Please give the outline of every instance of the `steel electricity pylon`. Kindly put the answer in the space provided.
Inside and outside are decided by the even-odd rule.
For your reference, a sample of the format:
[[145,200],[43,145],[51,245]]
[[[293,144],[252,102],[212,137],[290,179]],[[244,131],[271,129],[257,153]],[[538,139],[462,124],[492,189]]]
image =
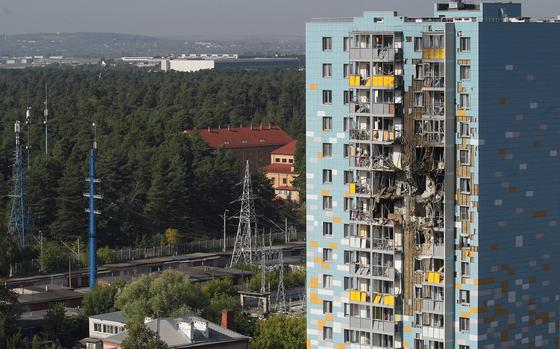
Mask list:
[[280,251],[279,262],[279,279],[277,292],[276,299],[276,306],[277,312],[287,313],[288,311],[285,294],[284,277],[284,268],[283,251]]
[[256,219],[254,203],[254,199],[252,191],[251,179],[249,166],[249,162],[247,160],[243,185],[243,193],[241,197],[241,209],[239,215],[239,221],[230,267],[237,263],[242,263],[252,265],[253,263],[253,258],[252,233],[251,226],[256,224]]
[[21,140],[21,123],[19,120],[14,123],[15,140],[16,144],[14,168],[14,188],[12,193],[10,196],[12,199],[12,205],[8,230],[8,235],[16,235],[20,246],[23,247],[27,245],[28,240],[32,235],[29,213],[26,200],[26,189],[25,182],[26,182],[24,161],[23,148]]

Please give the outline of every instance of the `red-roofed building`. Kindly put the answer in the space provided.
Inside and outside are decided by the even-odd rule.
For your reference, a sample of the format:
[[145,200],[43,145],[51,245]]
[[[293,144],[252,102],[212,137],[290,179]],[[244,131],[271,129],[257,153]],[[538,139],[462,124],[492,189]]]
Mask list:
[[[270,157],[272,152],[280,147],[283,147],[293,141],[291,137],[280,127],[272,125],[261,125],[259,126],[242,127],[234,128],[230,127],[224,128],[210,128],[202,130],[198,130],[198,135],[205,140],[210,147],[216,149],[221,147],[231,149],[234,154],[240,161],[242,170],[244,169],[245,163],[249,159],[251,169],[262,168],[270,164]],[[189,130],[184,132],[189,135],[193,134],[194,130]]]
[[270,164],[265,167],[266,176],[271,180],[277,196],[286,200],[299,201],[299,193],[293,185],[293,181],[297,175],[294,168],[295,158],[295,154],[297,142],[294,140],[289,143],[273,151],[270,156]]

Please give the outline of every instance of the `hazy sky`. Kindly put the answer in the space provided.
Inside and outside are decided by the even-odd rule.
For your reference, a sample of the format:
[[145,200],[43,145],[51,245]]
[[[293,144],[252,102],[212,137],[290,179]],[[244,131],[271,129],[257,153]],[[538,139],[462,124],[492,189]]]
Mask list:
[[[73,32],[83,31],[96,32],[112,32],[166,36],[208,35],[212,36],[243,35],[272,36],[303,36],[305,21],[310,18],[332,16],[355,16],[366,10],[398,10],[400,14],[413,15],[428,15],[432,13],[433,0],[0,0],[0,33]],[[525,15],[536,16],[555,16],[560,14],[560,0],[522,0]]]

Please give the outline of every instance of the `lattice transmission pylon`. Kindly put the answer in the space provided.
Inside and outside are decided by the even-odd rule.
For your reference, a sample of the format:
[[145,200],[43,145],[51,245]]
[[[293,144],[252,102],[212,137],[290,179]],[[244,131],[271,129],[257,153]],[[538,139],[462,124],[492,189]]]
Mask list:
[[16,235],[19,244],[22,248],[27,245],[28,240],[32,235],[31,227],[26,199],[26,192],[25,181],[26,183],[23,149],[20,136],[21,130],[21,121],[16,121],[14,125],[14,129],[16,141],[16,145],[14,167],[14,175],[13,179],[14,183],[14,188],[12,194],[8,195],[12,198],[12,205],[7,234],[10,235]]
[[286,313],[289,311],[287,306],[285,292],[286,294],[284,283],[284,266],[283,251],[280,251],[279,272],[279,279],[277,292],[276,297],[276,306],[277,312]]
[[230,267],[237,263],[242,263],[252,265],[253,261],[252,231],[251,229],[252,225],[256,224],[256,219],[254,203],[254,199],[252,191],[251,178],[250,174],[249,161],[247,161],[246,164],[245,174],[243,184],[243,192],[241,198],[241,209],[239,215],[239,221]]

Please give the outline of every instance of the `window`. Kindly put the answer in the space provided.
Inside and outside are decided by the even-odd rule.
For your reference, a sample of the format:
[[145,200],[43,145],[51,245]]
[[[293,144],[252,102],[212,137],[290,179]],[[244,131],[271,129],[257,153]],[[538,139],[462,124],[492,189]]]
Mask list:
[[470,163],[470,151],[467,149],[463,149],[459,151],[460,155],[460,164],[463,165],[469,165]]
[[414,106],[417,107],[422,107],[423,105],[423,95],[420,91],[420,93],[414,93]]
[[418,52],[422,50],[422,37],[415,37],[414,40],[414,51]]
[[332,196],[323,196],[323,208],[324,210],[328,210],[332,209]]
[[467,345],[459,345],[459,349],[469,349],[471,348]]
[[332,77],[332,64],[323,64],[323,78],[328,78]]
[[470,178],[460,178],[460,192],[463,193],[470,193],[471,191],[471,182]]
[[344,171],[344,184],[352,183],[353,181],[353,173],[350,171]]
[[344,37],[343,40],[343,51],[346,52],[349,50],[350,46],[350,42],[351,38],[349,37]]
[[349,156],[349,144],[344,144],[343,147],[343,156],[344,158],[348,158]]
[[470,330],[470,323],[469,318],[466,318],[460,317],[459,326],[460,331],[465,332]]
[[460,79],[463,80],[470,80],[471,78],[471,66],[469,65],[461,65],[460,68]]
[[470,302],[470,291],[468,290],[460,290],[459,296],[459,300],[461,304],[469,304]]
[[329,289],[332,288],[332,275],[323,274],[323,288]]
[[351,260],[351,253],[353,252],[346,250],[344,252],[344,264],[350,264]]
[[323,182],[324,184],[328,183],[332,183],[332,170],[328,169],[323,169]]
[[331,51],[332,49],[332,37],[323,37],[322,40],[322,50],[325,51]]
[[470,109],[471,105],[470,95],[468,94],[460,94],[460,108],[463,109]]
[[463,52],[467,52],[471,50],[471,38],[469,37],[461,37],[460,40],[460,51]]
[[350,103],[351,97],[351,92],[347,90],[345,90],[343,94],[343,103],[346,105]]
[[470,264],[467,262],[461,262],[461,276],[464,277],[469,277],[470,275]]
[[323,157],[332,157],[332,143],[323,143]]
[[468,122],[460,122],[459,125],[459,131],[460,137],[470,137],[470,126]]
[[323,94],[322,92],[323,98],[323,104],[332,104],[332,91],[330,90],[323,90]]
[[287,183],[287,178],[283,178],[282,181],[282,182],[285,186]]
[[287,161],[287,159],[286,158],[282,158],[282,163],[286,163]]
[[415,75],[418,80],[424,79],[424,69],[422,64],[417,64],[415,67]]
[[332,341],[332,336],[333,332],[332,331],[332,327],[323,326],[323,340],[328,341]]
[[323,222],[323,235],[326,236],[332,236],[332,223],[330,222]]
[[331,131],[332,129],[332,117],[326,116],[322,118],[322,130],[325,131]]
[[460,218],[462,221],[466,221],[469,220],[469,207],[467,206],[460,206]]
[[351,74],[351,68],[350,64],[344,64],[343,67],[343,77],[346,78]]
[[294,161],[295,160],[291,158],[289,159],[288,160],[289,163],[293,163]]
[[343,120],[343,130],[344,132],[348,132],[351,127],[352,123],[352,118],[348,117],[344,117]]
[[351,228],[350,224],[344,224],[343,233],[344,233],[344,237],[347,237],[351,235]]
[[332,249],[328,248],[324,248],[323,251],[323,262],[331,262],[333,257],[332,258],[333,253]]
[[281,161],[280,158],[275,158],[275,162],[279,162],[278,163]]
[[344,211],[348,211],[350,208],[352,204],[352,198],[344,198]]
[[328,301],[324,300],[323,303],[323,314],[327,314],[332,313],[332,308],[333,304],[332,301]]
[[94,323],[94,331],[97,332],[102,332],[102,328],[101,324],[97,323]]

